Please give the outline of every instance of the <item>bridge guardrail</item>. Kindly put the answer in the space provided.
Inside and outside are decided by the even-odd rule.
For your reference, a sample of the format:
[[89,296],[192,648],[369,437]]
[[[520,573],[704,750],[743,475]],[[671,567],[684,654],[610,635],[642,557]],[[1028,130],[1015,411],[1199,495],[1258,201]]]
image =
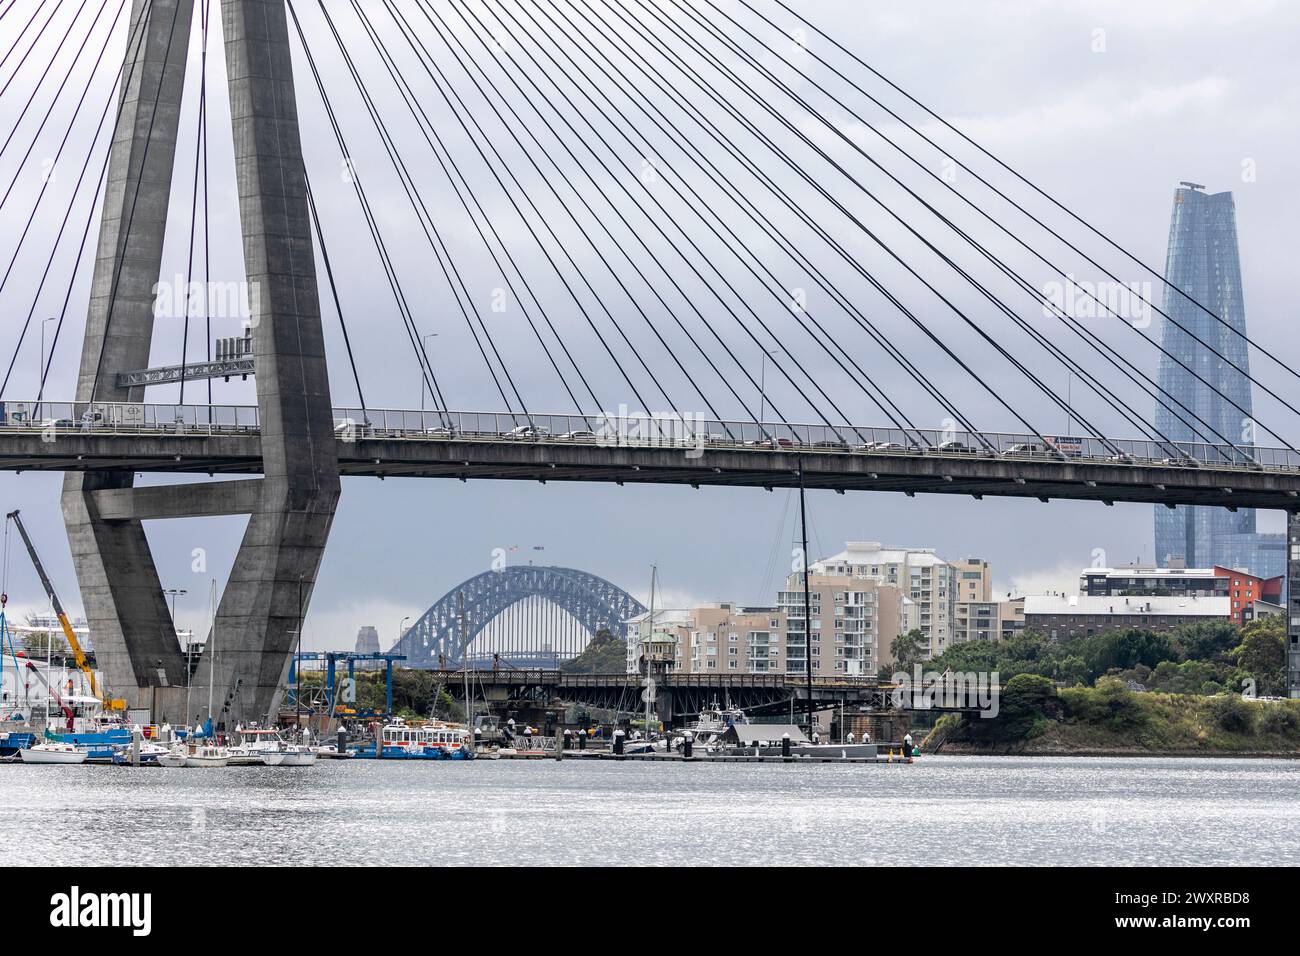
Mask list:
[[[486,412],[342,408],[333,409],[336,432],[343,440],[376,439],[447,441],[525,442],[638,448],[673,447],[702,452],[708,449],[795,451],[810,454],[856,454],[994,458],[1054,462],[1072,461],[1257,470],[1300,470],[1300,452],[1288,448],[1080,436],[884,428],[865,426],[714,421],[692,416],[623,414],[617,415],[510,414]],[[67,433],[191,435],[259,433],[260,427],[257,406],[13,401],[0,403],[0,430]]]

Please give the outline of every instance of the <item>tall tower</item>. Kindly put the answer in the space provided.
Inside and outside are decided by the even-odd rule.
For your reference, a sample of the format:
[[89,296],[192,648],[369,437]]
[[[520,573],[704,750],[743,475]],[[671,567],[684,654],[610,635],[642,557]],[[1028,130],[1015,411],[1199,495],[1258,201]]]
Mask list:
[[[258,479],[135,488],[133,473],[105,470],[66,475],[62,503],[72,554],[99,664],[113,693],[162,722],[190,722],[197,715],[185,712],[187,671],[144,530],[145,520],[218,515],[248,515],[247,528],[216,614],[214,639],[200,661],[192,683],[211,687],[218,703],[217,724],[274,717],[340,493],[340,483],[284,0],[224,0],[221,4],[246,278],[248,282],[264,476]],[[147,366],[153,329],[153,288],[159,280],[194,0],[134,0],[121,106],[113,141],[77,394],[78,408],[93,414],[146,400],[140,371]]]
[[[1212,436],[1209,428],[1242,447],[1255,444],[1248,350],[1244,338],[1246,324],[1233,195],[1229,192],[1207,194],[1199,184],[1183,182],[1175,193],[1168,243],[1163,310],[1171,319],[1162,319],[1161,342],[1167,353],[1161,356],[1158,374],[1159,385],[1209,427],[1200,426],[1201,432]],[[1161,505],[1154,508],[1155,560],[1161,564],[1180,558],[1190,567],[1228,566],[1269,578],[1286,572],[1284,535],[1257,534],[1254,509],[1230,512],[1225,509],[1199,506],[1181,506],[1171,510]],[[1159,430],[1173,440],[1193,442],[1206,440],[1162,404],[1155,411]],[[1194,424],[1200,424],[1175,404],[1173,408]]]

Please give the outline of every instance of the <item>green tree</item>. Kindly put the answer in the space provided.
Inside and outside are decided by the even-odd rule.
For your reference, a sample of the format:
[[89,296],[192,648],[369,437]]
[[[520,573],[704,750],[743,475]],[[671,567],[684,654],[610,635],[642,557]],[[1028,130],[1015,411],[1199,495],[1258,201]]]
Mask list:
[[581,654],[569,661],[562,664],[560,669],[565,673],[586,674],[617,674],[625,672],[627,668],[627,645],[625,640],[617,637],[606,628],[601,628]]
[[1280,617],[1269,617],[1252,621],[1241,629],[1241,644],[1231,653],[1244,674],[1255,680],[1257,693],[1263,696],[1282,696],[1286,687],[1286,638],[1284,620]]
[[914,665],[922,660],[928,647],[919,629],[914,629],[895,638],[892,647],[892,652],[894,660],[894,668],[899,671],[910,671]]

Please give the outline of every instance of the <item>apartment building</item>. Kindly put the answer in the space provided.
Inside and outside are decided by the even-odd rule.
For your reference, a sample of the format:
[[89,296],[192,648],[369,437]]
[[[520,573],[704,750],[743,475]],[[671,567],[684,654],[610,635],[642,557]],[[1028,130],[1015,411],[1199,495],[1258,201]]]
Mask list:
[[1092,596],[1162,597],[1225,597],[1230,599],[1231,618],[1240,626],[1250,618],[1249,610],[1257,600],[1280,605],[1284,581],[1283,577],[1264,578],[1224,566],[1208,568],[1162,567],[1133,565],[1126,567],[1085,569],[1080,576],[1080,594]]
[[869,580],[902,588],[906,596],[916,603],[916,629],[920,631],[929,656],[937,656],[953,641],[955,622],[955,606],[957,598],[956,567],[938,556],[933,549],[887,548],[878,542],[848,542],[844,551],[810,565],[810,573],[817,575],[838,576]]
[[1110,596],[1053,594],[1026,596],[1025,601],[1026,627],[1044,632],[1051,639],[1058,640],[1089,636],[1107,631],[1134,628],[1167,633],[1182,625],[1204,621],[1232,619],[1231,599],[1226,596]]
[[[785,671],[785,617],[777,608],[751,608],[721,601],[688,609],[655,611],[653,632],[655,641],[669,639],[674,644],[673,669],[679,673],[775,673]],[[628,621],[628,673],[638,671],[642,645],[651,635],[648,612]]]
[[[853,576],[810,573],[808,599],[811,616],[811,654],[813,674],[819,676],[861,676],[875,674],[882,665],[892,663],[894,639],[906,630],[908,598],[901,586]],[[786,589],[778,594],[777,606],[785,617],[786,674],[806,674],[805,607],[802,573],[790,575]]]

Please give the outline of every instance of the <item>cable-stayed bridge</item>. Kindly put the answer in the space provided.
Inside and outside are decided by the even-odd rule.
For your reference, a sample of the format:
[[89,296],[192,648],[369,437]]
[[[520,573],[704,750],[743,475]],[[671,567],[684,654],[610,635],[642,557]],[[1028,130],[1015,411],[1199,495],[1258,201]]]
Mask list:
[[[1163,280],[1156,269],[876,69],[837,24],[818,24],[781,0],[82,0],[8,0],[0,7],[0,211],[17,226],[0,252],[0,302],[11,353],[0,389],[0,469],[64,471],[63,509],[86,610],[109,685],[177,720],[186,672],[141,522],[158,518],[244,513],[250,520],[215,622],[233,646],[201,662],[196,681],[216,686],[231,720],[273,713],[346,475],[792,487],[1285,509],[1294,554],[1300,562],[1300,453],[1293,444],[1295,371],[1270,347]],[[1164,308],[1176,296],[1215,321],[1209,339],[1183,328]],[[135,487],[141,472],[258,478]],[[1195,395],[1172,395],[1150,372],[1156,361],[1178,365]],[[398,377],[419,382],[421,411],[391,407]],[[1289,615],[1293,693],[1300,694],[1300,613]],[[1215,383],[1225,368],[1257,398],[1261,412]],[[1224,341],[1246,345],[1255,366],[1227,358]],[[1176,352],[1157,333],[1170,322],[1186,335]],[[213,115],[229,118],[232,136],[209,138]]]

